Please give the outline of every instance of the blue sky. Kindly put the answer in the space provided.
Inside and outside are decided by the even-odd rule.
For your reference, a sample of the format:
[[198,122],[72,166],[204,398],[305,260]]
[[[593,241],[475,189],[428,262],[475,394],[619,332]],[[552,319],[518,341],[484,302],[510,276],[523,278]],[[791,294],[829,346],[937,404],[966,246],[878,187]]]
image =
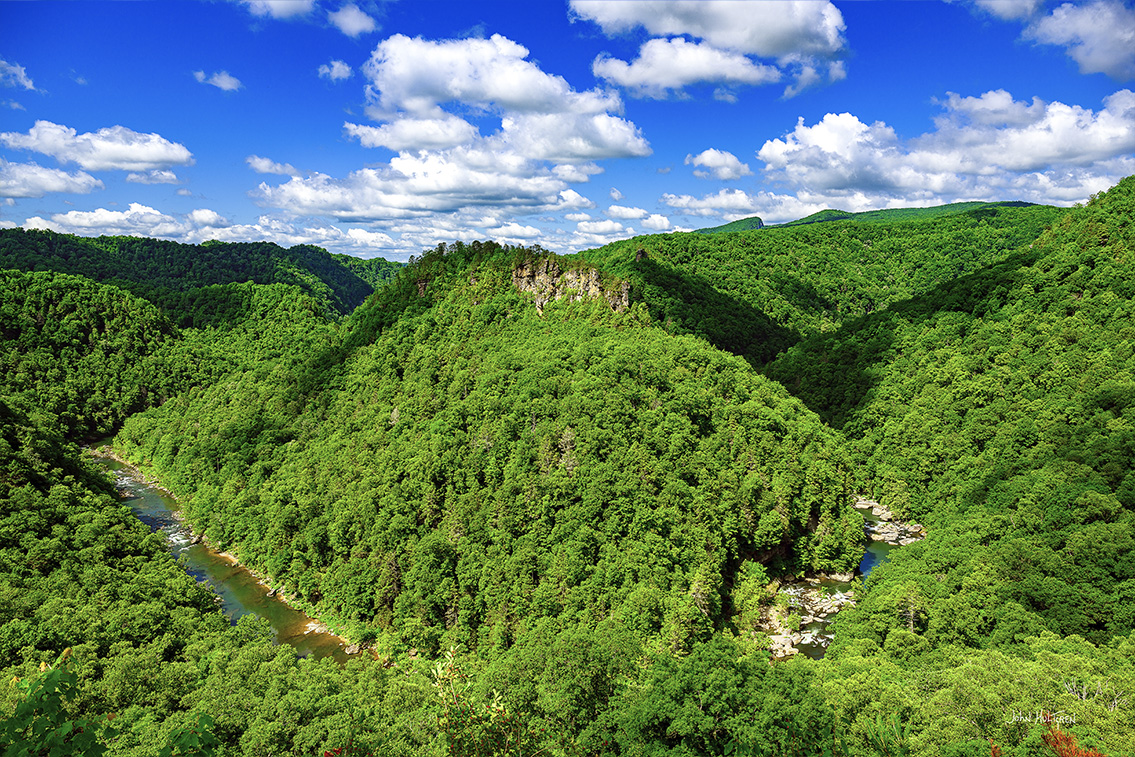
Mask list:
[[1135,172],[1135,8],[1130,0],[792,1],[788,0],[503,2],[264,0],[233,2],[0,2],[0,224],[84,234],[136,234],[193,242],[216,239],[318,244],[336,252],[403,260],[442,241],[490,239],[571,252],[629,236],[704,227],[751,215],[781,223],[829,207],[854,211],[970,200],[1024,200],[1069,206]]

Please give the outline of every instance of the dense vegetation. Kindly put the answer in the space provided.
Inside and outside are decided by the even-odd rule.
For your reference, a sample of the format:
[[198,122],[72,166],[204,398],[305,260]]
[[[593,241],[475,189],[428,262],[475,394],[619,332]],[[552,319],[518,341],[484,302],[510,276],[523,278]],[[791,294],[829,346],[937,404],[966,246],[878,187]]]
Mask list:
[[[55,248],[89,243],[69,237],[11,234],[24,257],[5,276],[0,305],[5,373],[0,391],[0,677],[23,679],[0,699],[0,733],[22,739],[49,720],[56,740],[93,734],[116,755],[193,754],[192,740],[219,754],[571,754],[1016,755],[1071,754],[1068,738],[1111,755],[1135,754],[1135,553],[1135,395],[1131,260],[1135,245],[1135,177],[1074,211],[997,204],[903,217],[847,219],[742,232],[641,237],[569,258],[491,244],[441,246],[405,267],[332,263],[381,288],[343,320],[319,254],[296,258],[293,279],[244,277],[233,246],[206,247],[216,282],[182,270],[155,289],[59,268]],[[121,427],[114,445],[178,494],[195,529],[271,577],[275,587],[373,650],[345,667],[299,659],[251,621],[230,626],[84,461],[73,441]],[[862,519],[847,504],[860,491],[927,525],[928,539],[899,550],[859,588],[859,606],[841,612],[827,657],[770,663],[757,622],[782,576],[850,568],[859,559]],[[75,680],[62,700],[35,694],[39,681]],[[129,240],[140,261],[169,243]]]
[[396,276],[401,264],[378,258],[362,259],[351,256],[339,254],[334,254],[332,257],[374,288],[378,288],[387,282],[393,280]]
[[739,219],[725,224],[714,227],[699,229],[695,233],[711,234],[715,233],[728,232],[744,231],[763,228],[764,224],[761,218],[755,216],[753,217]]
[[377,260],[349,265],[318,247],[303,244],[286,250],[272,243],[234,243],[208,242],[198,245],[132,237],[109,237],[87,238],[41,230],[13,229],[0,229],[0,269],[70,273],[117,286],[162,307],[178,325],[187,327],[207,325],[196,320],[183,299],[195,289],[235,283],[282,284],[297,286],[325,307],[328,314],[348,314],[374,290],[373,282],[389,278],[390,262]]
[[157,308],[116,288],[99,285],[85,278],[47,272],[32,273],[10,270],[0,272],[0,317],[3,339],[0,344],[0,393],[17,396],[47,413],[69,437],[98,437],[116,429],[128,415],[160,402],[188,386],[197,367],[177,363],[166,347],[176,339],[176,329]]
[[970,201],[923,208],[896,208],[857,212],[829,209],[823,210],[800,219],[778,225],[779,227],[845,220],[849,220],[858,223],[890,223],[898,221],[925,220],[961,214],[968,214],[978,216],[996,214],[998,208],[1016,208],[1035,207],[1033,204],[1019,201],[993,202]]
[[413,286],[411,310],[323,372],[334,377],[303,398],[300,412],[290,376],[277,383],[242,374],[130,420],[116,441],[126,454],[151,470],[185,502],[187,515],[218,545],[234,551],[329,616],[356,622],[359,634],[395,630],[405,644],[432,652],[456,643],[472,650],[508,645],[517,628],[548,617],[568,626],[611,615],[639,628],[640,643],[681,651],[729,622],[732,604],[728,590],[753,559],[776,570],[849,570],[857,563],[862,520],[846,508],[848,472],[829,432],[795,400],[740,362],[691,338],[675,338],[641,323],[642,312],[613,313],[604,300],[546,304],[542,317],[510,283],[511,251],[479,246],[434,250],[419,263],[421,272],[446,263],[422,297]]
[[[923,637],[931,646],[952,642],[994,647],[1048,630],[1101,643],[1129,634],[1135,622],[1131,602],[1135,588],[1135,382],[1135,325],[1128,257],[1135,246],[1135,182],[1129,181],[1062,221],[1019,254],[927,294],[798,345],[769,366],[768,374],[783,381],[845,433],[854,446],[863,485],[891,505],[931,524],[931,538],[917,548],[902,553],[878,575],[884,581],[892,572],[917,589]],[[885,628],[866,633],[869,601],[852,636],[884,639]]]
[[845,221],[726,234],[677,233],[633,238],[583,253],[587,260],[632,282],[632,297],[646,305],[653,319],[672,333],[695,333],[719,348],[741,356],[759,368],[807,334],[833,331],[850,319],[879,310],[977,270],[1028,244],[1063,211],[1045,206],[1023,207],[986,207],[964,214],[881,225]]

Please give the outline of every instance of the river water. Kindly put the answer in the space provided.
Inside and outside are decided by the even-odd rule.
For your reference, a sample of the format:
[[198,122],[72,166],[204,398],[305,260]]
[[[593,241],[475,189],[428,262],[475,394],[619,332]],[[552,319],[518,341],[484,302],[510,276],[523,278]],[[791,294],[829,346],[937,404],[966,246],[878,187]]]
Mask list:
[[866,578],[872,569],[888,559],[888,556],[891,551],[901,547],[881,541],[871,541],[862,559],[858,569],[863,578]]
[[[276,642],[292,645],[301,655],[319,658],[330,656],[342,663],[348,658],[341,637],[316,630],[318,624],[307,615],[274,596],[268,596],[268,589],[251,573],[232,559],[201,544],[192,543],[191,535],[176,516],[178,505],[166,492],[144,481],[135,469],[110,457],[96,455],[95,460],[113,476],[117,487],[136,516],[152,530],[165,534],[171,551],[188,573],[199,581],[206,581],[220,598],[222,609],[234,624],[242,615],[253,614],[265,618],[274,632]],[[890,551],[899,547],[879,541],[870,541],[859,566],[859,573],[865,578],[872,569],[886,560]],[[797,645],[803,655],[817,659],[823,656],[826,646],[819,642]],[[816,588],[827,594],[846,591],[850,585],[825,579]],[[827,634],[827,621],[809,624],[803,630],[819,634]],[[869,520],[878,520],[868,512],[864,517]]]
[[[874,568],[887,560],[891,551],[902,547],[881,541],[869,540],[864,554],[858,567],[858,573],[864,580]],[[826,651],[826,644],[818,638],[815,643],[802,643],[797,645],[800,653],[813,659],[821,659]],[[821,593],[830,595],[839,592],[846,592],[850,587],[850,583],[843,583],[824,578],[816,587]],[[801,630],[830,640],[831,636],[827,627],[833,617],[806,625]],[[878,523],[880,519],[868,511],[863,513],[865,521],[869,523]]]
[[152,530],[165,535],[171,551],[188,573],[199,581],[206,581],[220,598],[222,609],[234,624],[242,615],[253,614],[267,619],[275,635],[275,641],[293,646],[303,656],[318,658],[331,656],[341,663],[347,659],[341,637],[315,630],[318,625],[313,619],[274,596],[268,596],[269,590],[251,573],[232,559],[201,544],[192,543],[191,535],[174,514],[178,511],[177,503],[165,492],[145,482],[134,469],[112,458],[96,455],[94,459],[113,476],[117,487],[136,516]]

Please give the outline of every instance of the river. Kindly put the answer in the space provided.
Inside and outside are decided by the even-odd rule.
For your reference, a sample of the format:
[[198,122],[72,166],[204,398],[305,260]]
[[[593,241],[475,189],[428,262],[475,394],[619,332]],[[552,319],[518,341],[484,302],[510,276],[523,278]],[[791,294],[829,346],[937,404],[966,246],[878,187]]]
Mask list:
[[[268,589],[252,573],[232,559],[200,543],[194,544],[189,533],[175,514],[179,509],[175,500],[162,490],[146,482],[135,469],[110,457],[96,454],[94,459],[113,476],[117,487],[136,516],[153,531],[161,531],[166,537],[171,551],[189,574],[200,581],[206,581],[220,598],[223,610],[234,624],[241,616],[251,613],[266,619],[274,632],[276,642],[290,644],[303,656],[319,658],[331,656],[341,663],[348,658],[340,637],[317,630],[319,624],[307,615],[268,593]],[[866,577],[872,569],[886,560],[890,551],[900,547],[880,541],[870,541],[858,569],[859,575]],[[817,637],[816,643],[798,644],[799,651],[807,657],[822,658],[826,648],[824,641]],[[825,594],[845,592],[851,585],[824,578],[815,588]],[[832,617],[806,625],[802,630],[831,639],[826,627]],[[877,523],[878,518],[867,512],[864,518]]]
[[[801,643],[796,646],[802,654],[813,659],[820,659],[825,655],[827,643],[833,636],[828,630],[828,625],[834,616],[802,626],[802,631],[813,635],[816,640],[811,643]],[[865,579],[873,569],[887,560],[891,551],[902,547],[882,541],[869,540],[857,571],[861,578]],[[823,594],[829,595],[846,592],[850,587],[850,583],[839,582],[829,579],[823,579],[815,587]],[[881,520],[869,511],[862,514],[867,524],[877,524]]]
[[115,484],[136,516],[153,531],[164,533],[171,551],[188,573],[199,581],[207,581],[221,601],[221,607],[232,623],[248,613],[267,619],[275,635],[275,641],[293,646],[301,655],[319,658],[331,656],[341,663],[348,658],[340,637],[317,630],[319,623],[275,596],[269,596],[269,591],[252,573],[232,559],[201,544],[192,543],[191,535],[177,517],[178,505],[167,493],[143,480],[136,470],[117,460],[96,453],[93,459],[113,476]]

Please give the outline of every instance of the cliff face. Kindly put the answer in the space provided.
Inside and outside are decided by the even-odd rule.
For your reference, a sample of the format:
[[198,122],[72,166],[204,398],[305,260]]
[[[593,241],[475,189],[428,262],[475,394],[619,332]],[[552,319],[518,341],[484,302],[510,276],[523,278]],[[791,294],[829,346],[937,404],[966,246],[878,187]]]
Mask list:
[[586,297],[599,297],[605,299],[613,311],[620,312],[629,308],[629,282],[623,282],[612,289],[604,289],[598,271],[592,268],[563,270],[554,258],[543,258],[519,264],[513,271],[512,280],[518,290],[534,293],[537,312],[542,314],[544,306],[547,302],[567,297],[574,302]]

